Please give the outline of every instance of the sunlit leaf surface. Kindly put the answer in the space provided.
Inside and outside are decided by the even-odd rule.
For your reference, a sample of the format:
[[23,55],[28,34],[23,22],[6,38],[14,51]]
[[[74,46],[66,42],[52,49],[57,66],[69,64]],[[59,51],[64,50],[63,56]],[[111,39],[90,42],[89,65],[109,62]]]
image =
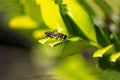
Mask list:
[[10,20],[9,24],[11,28],[16,29],[34,29],[38,27],[38,23],[33,20],[28,16],[27,15],[25,16],[20,16],[22,15],[14,17]]
[[53,30],[58,30],[58,31],[63,33],[68,34],[66,27],[64,23],[60,14],[58,5],[56,4],[55,4],[54,0],[36,0],[36,3],[40,5],[41,13],[42,13],[42,17],[44,21],[48,26],[50,28]]
[[101,49],[97,51],[93,54],[93,57],[102,57],[103,55],[104,54],[110,50],[114,49],[113,48],[113,44],[109,45],[108,46]]
[[89,16],[84,10],[77,2],[76,0],[63,0],[63,3],[67,5],[67,11],[68,9],[67,13],[73,20],[77,25],[78,27],[79,28],[78,30],[79,33],[79,29],[85,34],[85,37],[86,35],[88,39],[93,41],[97,42],[96,37],[96,35],[93,24]]
[[[40,39],[39,42],[44,45],[44,44],[48,44],[46,45],[46,48],[47,46],[51,46],[51,48],[48,49],[53,50],[56,49],[55,51],[58,50],[59,53],[59,57],[69,56],[69,55],[79,54],[80,52],[83,52],[86,49],[90,47],[92,47],[95,48],[95,46],[91,42],[80,39],[79,37],[73,37],[73,38],[69,38],[65,40],[59,40],[59,39],[49,38],[47,39],[45,38],[45,39]],[[53,47],[58,47],[58,49]],[[58,47],[58,46],[61,46],[61,47]],[[60,50],[59,48],[61,48]],[[45,50],[45,49],[44,49]],[[44,51],[43,52],[44,52]],[[46,51],[45,52],[46,52]],[[57,54],[57,53],[56,54]]]
[[116,62],[116,61],[120,56],[120,52],[113,54],[110,56],[110,61],[115,62]]

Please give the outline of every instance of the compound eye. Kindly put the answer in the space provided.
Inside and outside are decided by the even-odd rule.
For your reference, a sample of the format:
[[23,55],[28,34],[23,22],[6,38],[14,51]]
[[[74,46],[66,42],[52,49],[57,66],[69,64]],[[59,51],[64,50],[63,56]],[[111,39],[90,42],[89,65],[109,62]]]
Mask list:
[[66,39],[68,37],[65,35],[64,34],[63,39]]

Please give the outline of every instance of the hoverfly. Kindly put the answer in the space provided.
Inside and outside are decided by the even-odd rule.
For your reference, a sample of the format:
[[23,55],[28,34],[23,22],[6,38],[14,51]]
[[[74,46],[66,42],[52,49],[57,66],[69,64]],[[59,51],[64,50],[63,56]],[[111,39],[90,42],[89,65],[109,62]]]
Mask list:
[[55,39],[65,40],[67,37],[67,35],[60,33],[56,32],[58,31],[56,30],[53,31],[45,32],[46,38],[50,37],[51,38],[57,38]]

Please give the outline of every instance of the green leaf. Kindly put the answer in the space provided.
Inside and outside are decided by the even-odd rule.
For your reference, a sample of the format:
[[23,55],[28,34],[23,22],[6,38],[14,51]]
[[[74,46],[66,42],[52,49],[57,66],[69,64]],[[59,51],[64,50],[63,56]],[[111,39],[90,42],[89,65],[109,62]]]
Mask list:
[[42,39],[46,38],[45,33],[46,32],[50,30],[50,29],[44,27],[46,26],[43,26],[44,28],[36,30],[33,32],[33,37],[36,39]]
[[107,4],[105,0],[100,0],[102,1],[98,0],[94,0],[94,1],[101,9],[101,11],[102,9],[105,14],[110,15],[112,10],[110,6]]
[[10,20],[9,25],[10,27],[14,29],[34,29],[38,27],[38,23],[29,17],[30,16],[24,15],[25,16],[21,15],[19,15],[14,17]]
[[69,35],[66,27],[64,23],[60,14],[58,5],[56,4],[55,4],[54,0],[36,0],[36,3],[40,5],[41,12],[43,21],[45,22],[45,25],[46,23],[48,27],[53,30],[58,30],[56,31],[61,32],[65,34]]
[[[76,0],[63,0],[63,4],[66,4],[67,6],[67,13],[71,18],[77,25],[78,26],[78,30],[77,31],[79,32],[81,30],[89,40],[96,42],[97,42],[96,37],[96,35],[94,27],[92,22],[89,16],[85,11]],[[73,27],[74,29],[74,26]]]
[[114,45],[112,44],[110,45],[109,45],[97,51],[93,54],[93,57],[101,57],[107,52],[111,50],[113,50]]
[[70,38],[66,40],[61,40],[53,38],[44,38],[39,40],[39,41],[41,44],[45,44],[46,43],[52,47],[54,47],[60,43],[68,41],[76,41],[83,40],[78,37],[72,37],[74,38]]
[[96,14],[92,8],[87,1],[83,0],[77,0],[80,4],[80,5],[84,6],[83,7],[87,12],[87,14],[88,12],[90,16],[96,16]]
[[42,20],[41,13],[39,5],[36,4],[35,0],[20,0],[20,2],[24,9],[24,14],[29,16],[34,20],[41,23],[44,22]]
[[[48,53],[50,52],[46,53],[46,49],[47,50],[49,49],[47,47],[50,46],[49,48],[50,50],[48,51],[50,51],[56,54],[59,54],[58,57],[62,57],[67,56],[78,54],[82,52],[88,48],[92,47],[93,48],[97,47],[92,43],[88,41],[82,40],[81,38],[77,37],[72,37],[74,38],[69,38],[65,40],[60,40],[62,41],[58,40],[49,38],[47,39],[40,39],[39,42],[44,45],[41,45],[41,48],[43,46],[47,46],[43,49],[43,53],[49,54]],[[55,53],[54,51],[55,49]]]
[[120,52],[116,53],[115,53],[110,56],[110,61],[112,62],[116,62],[116,61],[120,56]]
[[120,50],[120,39],[118,35],[119,35],[119,34],[112,32],[111,37],[111,41],[115,46],[116,51],[119,52]]
[[70,40],[71,41],[66,41],[63,49],[61,54],[60,55],[61,57],[73,55],[78,54],[82,52],[88,48],[95,48],[95,46],[93,46],[93,44],[91,42],[79,39],[79,40],[74,41]]
[[40,39],[38,42],[42,44],[44,44],[49,40],[47,39]]
[[109,36],[110,36],[109,32],[106,32],[108,31],[103,28],[96,26],[95,27],[97,40],[102,47],[104,47],[110,44],[111,42]]
[[[61,17],[62,15],[63,20],[65,23],[69,33],[70,33],[70,37],[75,36],[80,36],[82,39],[87,40],[88,40],[88,39],[85,34],[84,34],[82,30],[79,29],[77,25],[72,19],[69,15],[62,13],[61,12]],[[78,30],[79,30],[79,31],[78,32]]]
[[60,40],[52,39],[48,38],[44,38],[46,39],[41,39],[38,41],[42,44],[46,44],[45,43],[52,47],[56,47],[54,46],[58,45],[64,41]]

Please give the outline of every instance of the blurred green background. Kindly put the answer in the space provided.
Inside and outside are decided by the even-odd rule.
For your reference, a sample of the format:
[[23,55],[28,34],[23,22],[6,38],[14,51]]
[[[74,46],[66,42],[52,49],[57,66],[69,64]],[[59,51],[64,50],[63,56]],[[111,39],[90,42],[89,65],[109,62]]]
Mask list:
[[[0,0],[0,80],[119,80],[120,78],[120,73],[116,71],[110,70],[101,70],[98,66],[96,59],[92,59],[92,54],[95,50],[91,49],[86,50],[81,54],[60,58],[55,58],[56,54],[53,53],[49,54],[45,54],[41,53],[41,49],[40,45],[42,45],[38,42],[40,35],[41,37],[41,33],[39,33],[39,30],[43,30],[43,34],[44,32],[43,26],[45,28],[48,28],[47,27],[42,18],[40,6],[36,4],[36,0]],[[119,27],[120,29],[120,0],[77,0],[80,5],[84,8],[91,18],[96,26],[104,27],[105,28],[114,31],[118,33],[120,32]]]

